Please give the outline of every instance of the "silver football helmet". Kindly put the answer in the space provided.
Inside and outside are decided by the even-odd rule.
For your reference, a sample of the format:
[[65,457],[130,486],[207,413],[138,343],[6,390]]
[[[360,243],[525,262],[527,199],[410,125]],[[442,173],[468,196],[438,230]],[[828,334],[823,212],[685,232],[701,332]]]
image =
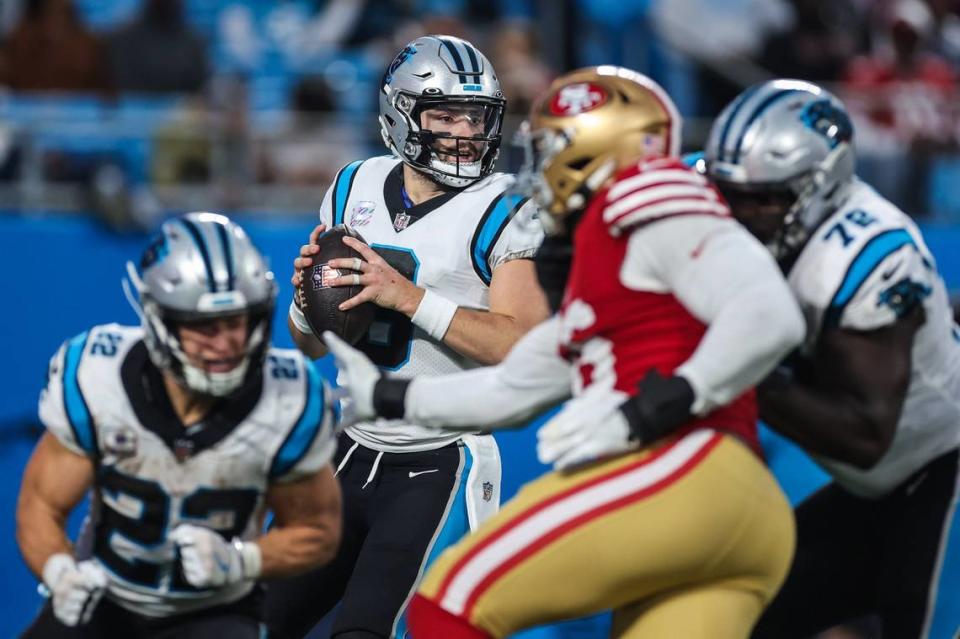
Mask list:
[[[419,38],[403,47],[384,74],[379,95],[379,119],[382,136],[387,147],[411,167],[429,175],[439,183],[451,187],[462,188],[490,174],[498,156],[501,139],[502,117],[505,103],[499,81],[489,60],[469,42],[452,36],[432,35]],[[475,133],[466,136],[424,127],[421,118],[422,113],[436,109],[449,110],[454,118],[461,117],[468,119]]]
[[[173,374],[180,384],[196,392],[214,396],[226,396],[242,386],[249,372],[257,375],[269,345],[272,317],[277,288],[273,274],[267,269],[265,261],[241,227],[225,216],[197,211],[166,221],[141,258],[139,274],[132,262],[127,262],[127,273],[140,298],[135,300],[126,279],[123,284],[128,297],[141,319],[150,358],[157,367]],[[179,338],[178,324],[214,319],[248,313],[249,330],[245,354],[240,364],[227,372],[209,372],[192,365],[183,351]]]
[[843,104],[834,96],[816,85],[802,81],[779,79],[752,86],[727,106],[712,126],[705,151],[706,172],[726,197],[735,216],[769,248],[778,260],[788,259],[801,248],[814,228],[841,205],[848,195],[855,171],[855,155],[852,145],[853,127]]

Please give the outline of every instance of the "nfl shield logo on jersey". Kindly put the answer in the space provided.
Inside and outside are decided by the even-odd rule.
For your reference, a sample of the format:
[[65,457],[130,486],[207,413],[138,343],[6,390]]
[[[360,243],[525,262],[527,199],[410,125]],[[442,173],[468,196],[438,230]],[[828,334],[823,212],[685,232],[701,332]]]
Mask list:
[[192,440],[184,438],[179,438],[174,441],[174,453],[176,458],[179,462],[183,462],[193,454],[194,448],[194,443]]
[[405,229],[408,225],[411,219],[409,215],[405,212],[399,212],[394,219],[393,223],[396,231],[399,232]]

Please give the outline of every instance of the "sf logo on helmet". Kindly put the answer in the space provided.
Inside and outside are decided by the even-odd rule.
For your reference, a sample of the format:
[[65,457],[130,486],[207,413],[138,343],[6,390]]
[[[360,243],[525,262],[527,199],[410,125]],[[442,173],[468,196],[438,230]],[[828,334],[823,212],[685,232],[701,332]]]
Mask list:
[[594,109],[606,102],[607,94],[603,88],[591,83],[579,83],[565,86],[551,99],[550,110],[554,115],[563,116],[577,115]]

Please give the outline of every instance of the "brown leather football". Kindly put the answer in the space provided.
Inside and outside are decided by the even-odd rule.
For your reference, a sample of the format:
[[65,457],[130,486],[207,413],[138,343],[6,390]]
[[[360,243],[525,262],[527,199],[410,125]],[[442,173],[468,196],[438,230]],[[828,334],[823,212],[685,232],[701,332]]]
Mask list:
[[352,345],[356,344],[367,332],[374,318],[376,306],[369,301],[344,312],[338,308],[340,304],[358,294],[363,289],[361,285],[337,287],[330,287],[327,283],[333,278],[359,272],[351,270],[327,267],[328,259],[361,257],[360,253],[343,243],[343,237],[348,235],[365,243],[364,238],[346,225],[337,225],[324,232],[318,239],[319,253],[313,256],[313,265],[301,271],[301,308],[315,335],[322,336],[323,331],[330,330]]

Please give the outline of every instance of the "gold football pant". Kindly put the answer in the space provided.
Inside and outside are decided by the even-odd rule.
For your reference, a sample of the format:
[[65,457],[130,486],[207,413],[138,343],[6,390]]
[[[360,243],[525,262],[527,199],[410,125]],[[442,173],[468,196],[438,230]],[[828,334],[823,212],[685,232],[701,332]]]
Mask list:
[[591,464],[571,472],[552,472],[526,485],[495,517],[442,555],[424,579],[418,594],[483,633],[498,637],[545,623],[614,609],[614,638],[671,637],[724,639],[746,638],[766,604],[774,597],[790,565],[795,539],[793,512],[772,476],[758,457],[733,437],[701,429],[657,447]]

